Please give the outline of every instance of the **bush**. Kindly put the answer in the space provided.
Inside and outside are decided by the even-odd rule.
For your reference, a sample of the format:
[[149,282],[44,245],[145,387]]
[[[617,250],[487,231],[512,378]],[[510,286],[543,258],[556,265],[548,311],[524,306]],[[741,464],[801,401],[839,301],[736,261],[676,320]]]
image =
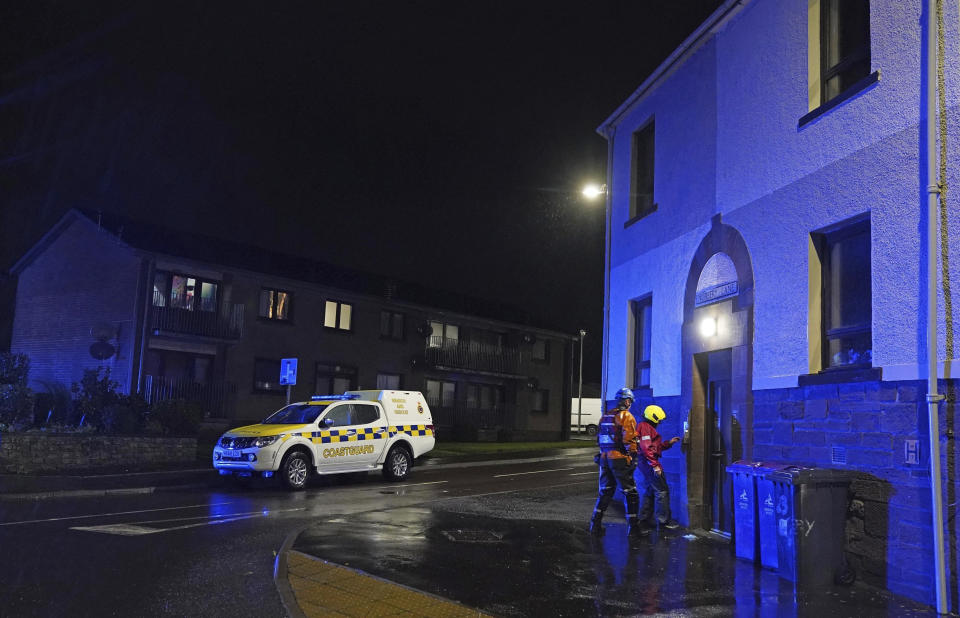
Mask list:
[[36,393],[34,420],[34,424],[39,426],[52,424],[65,425],[78,419],[73,419],[73,403],[70,388],[60,382],[40,380],[40,384],[43,390]]
[[74,407],[75,414],[80,415],[79,424],[90,424],[101,430],[105,429],[104,411],[122,402],[117,390],[120,384],[110,379],[110,368],[98,368],[84,371],[84,375],[79,383],[73,382],[71,389],[75,396]]
[[101,428],[108,433],[127,434],[135,434],[142,433],[146,426],[149,408],[144,399],[138,395],[119,397],[117,403],[106,407],[100,414]]
[[29,371],[29,358],[22,354],[0,353],[0,430],[19,429],[31,425],[34,402],[34,396],[32,392],[27,386],[27,379]]
[[148,425],[159,426],[162,435],[171,435],[192,436],[197,434],[203,417],[203,411],[198,403],[184,400],[166,400],[155,403],[149,416]]

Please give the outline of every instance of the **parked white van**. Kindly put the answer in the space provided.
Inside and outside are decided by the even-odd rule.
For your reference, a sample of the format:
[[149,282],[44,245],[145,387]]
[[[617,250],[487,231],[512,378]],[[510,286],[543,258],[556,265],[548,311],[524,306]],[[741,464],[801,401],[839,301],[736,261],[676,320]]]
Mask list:
[[222,436],[213,450],[213,466],[223,475],[271,477],[278,472],[283,483],[292,490],[304,489],[311,472],[319,475],[360,472],[381,468],[386,478],[397,481],[408,477],[415,459],[435,448],[434,428],[430,410],[421,392],[413,391],[368,390],[347,392],[342,395],[316,395],[309,401],[290,404],[272,414],[261,423],[232,429]]
[[[600,398],[582,398],[582,408],[579,418],[579,425],[583,432],[589,435],[596,435],[600,419],[602,415]],[[580,398],[573,398],[571,408],[571,431],[575,433],[578,432],[578,413]]]

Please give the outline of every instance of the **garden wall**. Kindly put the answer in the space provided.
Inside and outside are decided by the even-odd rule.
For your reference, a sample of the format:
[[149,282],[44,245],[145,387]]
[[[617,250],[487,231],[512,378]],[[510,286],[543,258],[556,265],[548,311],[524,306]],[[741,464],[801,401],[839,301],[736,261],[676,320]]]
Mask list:
[[32,474],[36,473],[86,470],[124,465],[162,464],[192,462],[197,458],[197,439],[189,437],[129,436],[23,433],[0,433],[0,473]]

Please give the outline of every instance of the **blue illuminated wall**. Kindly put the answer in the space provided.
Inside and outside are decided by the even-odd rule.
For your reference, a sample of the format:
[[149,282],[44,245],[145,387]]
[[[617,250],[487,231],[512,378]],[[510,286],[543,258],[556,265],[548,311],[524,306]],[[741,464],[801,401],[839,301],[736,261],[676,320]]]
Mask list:
[[[639,405],[657,401],[669,414],[660,433],[678,435],[690,407],[691,328],[685,321],[685,290],[697,250],[719,222],[737,232],[746,246],[753,278],[751,315],[745,343],[750,346],[749,365],[733,372],[747,383],[748,396],[742,415],[745,458],[842,468],[857,474],[847,530],[847,550],[864,580],[933,604],[930,490],[925,394],[925,189],[921,113],[923,109],[923,18],[920,0],[876,0],[870,1],[871,69],[880,79],[812,120],[800,122],[809,112],[808,8],[817,3],[809,0],[756,0],[726,3],[598,129],[611,141],[610,254],[604,369],[606,398],[622,385],[633,386],[632,300],[652,296],[651,389],[641,392]],[[857,378],[820,376],[811,326],[815,266],[811,252],[811,232],[867,215],[871,231],[872,335],[873,372]],[[960,64],[957,3],[944,3],[947,121],[947,202],[939,239],[938,359],[948,402],[941,407],[946,514],[956,522],[960,467],[954,433],[958,419],[956,391],[960,375],[960,308],[951,293],[960,277],[960,177]],[[630,222],[632,135],[652,118],[656,123],[654,213]],[[676,513],[690,521],[697,460],[676,448],[665,455]],[[954,523],[946,531],[953,611],[957,611],[958,531]],[[920,462],[908,464],[904,452],[906,440],[920,440]]]
[[[75,215],[64,218],[20,263],[11,351],[29,355],[31,387],[41,392],[46,391],[45,382],[56,382],[67,386],[80,380],[85,369],[105,367],[110,369],[112,379],[120,383],[120,392],[129,392],[135,340],[134,330],[140,261],[133,250],[83,216]],[[90,347],[96,340],[90,329],[108,326],[112,334],[107,342],[118,352],[103,362],[90,356]]]

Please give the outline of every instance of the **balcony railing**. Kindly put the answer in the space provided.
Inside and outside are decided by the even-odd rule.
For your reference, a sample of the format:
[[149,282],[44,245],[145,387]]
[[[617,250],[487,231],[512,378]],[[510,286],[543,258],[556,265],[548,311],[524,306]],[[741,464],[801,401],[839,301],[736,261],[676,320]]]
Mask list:
[[431,335],[426,342],[425,358],[430,367],[479,371],[500,374],[521,375],[521,355],[518,347],[493,345],[475,342],[453,340]]
[[145,375],[143,394],[148,403],[155,403],[160,401],[181,399],[199,404],[204,412],[204,417],[223,418],[232,416],[236,395],[236,385],[230,382],[220,381],[205,383],[199,383],[184,379],[173,379],[160,376]]
[[191,335],[229,340],[238,340],[242,338],[244,327],[244,304],[235,304],[224,307],[221,313],[164,306],[166,300],[163,295],[155,293],[151,312],[150,327],[156,333],[162,332]]

